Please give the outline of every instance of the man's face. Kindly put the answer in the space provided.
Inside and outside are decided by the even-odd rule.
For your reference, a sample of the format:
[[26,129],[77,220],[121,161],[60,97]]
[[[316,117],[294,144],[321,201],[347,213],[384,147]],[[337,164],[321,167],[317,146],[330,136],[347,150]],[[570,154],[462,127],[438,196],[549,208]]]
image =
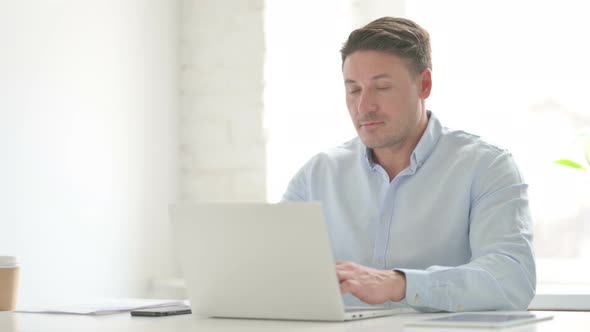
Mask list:
[[430,94],[430,72],[427,68],[422,74],[416,76],[409,70],[407,61],[400,57],[387,53],[376,51],[356,51],[347,57],[343,65],[343,74],[345,82],[347,107],[357,133],[366,146],[373,149],[377,149],[400,146],[418,130],[419,122],[423,111],[423,100]]

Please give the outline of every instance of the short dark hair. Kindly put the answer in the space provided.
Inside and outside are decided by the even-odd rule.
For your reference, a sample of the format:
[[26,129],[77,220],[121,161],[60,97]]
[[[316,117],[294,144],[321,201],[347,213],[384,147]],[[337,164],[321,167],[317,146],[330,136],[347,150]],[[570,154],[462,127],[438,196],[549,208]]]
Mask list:
[[430,36],[427,31],[414,22],[405,18],[382,17],[352,32],[340,51],[342,58],[342,65],[348,56],[357,51],[368,50],[381,51],[399,56],[410,61],[410,69],[414,74],[418,74],[427,68],[432,69],[431,56]]

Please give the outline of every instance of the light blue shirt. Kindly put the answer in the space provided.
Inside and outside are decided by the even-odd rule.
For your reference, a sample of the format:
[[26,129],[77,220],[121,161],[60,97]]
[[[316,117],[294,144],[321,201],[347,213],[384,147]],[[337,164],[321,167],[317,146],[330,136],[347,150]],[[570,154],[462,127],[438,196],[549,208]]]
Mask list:
[[[391,181],[383,168],[372,161],[371,153],[358,137],[338,147],[313,157],[292,179],[282,201],[320,201],[323,206],[335,259],[350,261],[378,269],[393,269],[403,271],[407,279],[406,298],[399,303],[391,302],[390,306],[408,306],[425,311],[525,310],[535,294],[536,276],[532,241],[533,229],[528,203],[527,187],[510,153],[486,142],[471,134],[443,127],[437,118],[429,111],[429,122],[426,130],[411,156],[411,164]],[[344,297],[346,305],[362,305],[357,298],[348,295]]]

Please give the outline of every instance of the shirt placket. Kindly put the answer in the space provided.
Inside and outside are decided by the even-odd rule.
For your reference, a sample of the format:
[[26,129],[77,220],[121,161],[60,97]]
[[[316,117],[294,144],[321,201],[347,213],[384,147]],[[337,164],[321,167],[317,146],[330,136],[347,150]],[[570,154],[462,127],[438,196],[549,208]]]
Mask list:
[[394,192],[393,188],[393,184],[395,181],[389,184],[389,178],[385,171],[380,167],[377,172],[383,181],[383,188],[384,196],[381,201],[381,207],[375,230],[375,238],[373,251],[372,264],[376,269],[385,269],[387,265],[386,258],[387,248],[392,217],[393,209],[393,196]]

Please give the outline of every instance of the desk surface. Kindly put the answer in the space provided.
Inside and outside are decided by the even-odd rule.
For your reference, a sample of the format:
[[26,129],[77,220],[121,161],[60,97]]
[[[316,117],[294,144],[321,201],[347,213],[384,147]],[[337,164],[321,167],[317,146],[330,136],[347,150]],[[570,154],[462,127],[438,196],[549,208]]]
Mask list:
[[[439,332],[456,331],[456,329],[438,328],[404,327],[403,323],[409,319],[432,317],[441,314],[409,314],[347,322],[311,322],[255,320],[202,318],[194,315],[184,315],[154,318],[148,317],[132,317],[127,313],[103,316],[56,315],[0,312],[0,332],[25,332],[42,331],[47,332],[58,331],[62,332],[71,331],[125,331],[129,332],[194,331],[214,331],[218,332],[233,331],[247,332],[252,331],[262,332],[269,331],[304,331],[308,332],[319,331],[323,332],[384,331],[392,332],[399,331],[413,332],[426,331],[434,331]],[[588,331],[590,324],[590,312],[545,312],[555,315],[553,320],[503,329],[480,329],[477,331],[516,331],[520,332],[573,331]],[[460,331],[472,331],[465,328]]]

